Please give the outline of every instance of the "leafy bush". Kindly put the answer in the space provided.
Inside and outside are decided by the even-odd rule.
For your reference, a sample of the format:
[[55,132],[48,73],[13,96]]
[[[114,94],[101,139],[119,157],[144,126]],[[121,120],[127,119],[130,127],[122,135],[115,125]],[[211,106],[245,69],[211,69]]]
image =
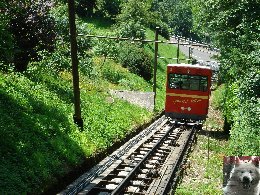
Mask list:
[[[69,43],[70,41],[69,25],[68,10],[67,5],[61,4],[62,5],[57,5],[57,6],[50,10],[50,16],[54,18],[55,22],[55,31],[57,34],[60,40]],[[91,47],[92,43],[91,39],[83,36],[79,36],[77,39],[78,52],[81,53],[79,54],[83,53]],[[76,18],[76,24],[77,32],[80,34],[87,35],[85,34],[90,34],[91,29],[87,26],[87,24],[78,18]]]
[[79,16],[84,17],[89,17],[93,16],[94,12],[94,8],[96,7],[96,0],[78,0],[76,3],[76,12]]
[[94,54],[98,56],[102,56],[106,58],[105,59],[108,57],[115,58],[117,55],[117,46],[115,41],[113,40],[105,39],[101,39],[97,41],[96,41],[94,46],[93,49]]
[[[259,40],[260,31],[259,26],[259,15],[257,11],[260,8],[258,3],[257,5],[252,1],[243,1],[231,5],[230,3],[224,0],[214,0],[212,1],[201,1],[203,6],[201,10],[204,12],[202,17],[200,18],[204,24],[211,32],[211,33],[215,39],[217,46],[221,51],[222,67],[220,71],[222,71],[225,79],[225,81],[230,81],[232,82],[238,80],[242,76],[247,75],[250,70],[250,67],[255,67],[259,66],[259,53],[260,43],[255,40]],[[246,12],[243,10],[247,10]]]
[[[9,19],[5,14],[5,12],[0,12],[0,46],[1,44],[0,51],[0,63],[1,61],[6,63],[11,62],[11,60],[13,57],[13,38],[9,31],[10,30],[8,26],[9,20]],[[4,2],[0,2],[0,8],[3,7],[5,7]],[[3,64],[1,66],[0,64],[0,69],[6,69]]]
[[243,79],[242,78],[241,84],[239,90],[238,97],[242,103],[243,102],[249,100],[255,102],[260,98],[260,71],[255,68],[251,68],[248,75]]
[[145,27],[149,27],[150,21],[152,17],[152,13],[150,10],[151,6],[151,2],[147,0],[143,1],[135,0],[128,0],[130,1],[126,1],[121,5],[122,9],[121,13],[117,16],[117,31],[119,35],[119,36],[126,37],[144,39],[145,37]]
[[252,68],[250,73],[246,76],[235,82],[229,85],[222,86],[215,92],[214,105],[222,110],[226,119],[226,124],[229,129],[231,137],[230,142],[230,155],[258,155],[260,151],[259,150],[259,141],[260,137],[259,134],[260,128],[259,130],[260,125],[258,117],[260,114],[259,105],[260,107],[260,91],[260,80],[259,71],[255,70]]
[[191,8],[188,4],[183,2],[179,2],[176,6],[176,11],[172,17],[171,24],[170,26],[172,27],[174,33],[185,37],[189,37],[192,26],[192,13]]
[[99,15],[112,20],[115,20],[116,16],[120,13],[121,8],[120,7],[122,0],[97,0],[97,7]]
[[231,130],[230,153],[232,155],[245,156],[243,155],[250,156],[259,155],[260,151],[259,145],[260,135],[259,136],[260,128],[260,122],[258,118],[259,115],[260,117],[260,99],[258,99],[257,102],[248,100],[243,102],[236,111],[235,109],[234,112],[234,118],[233,116],[234,123]]
[[14,38],[15,43],[14,64],[17,71],[25,71],[30,60],[38,60],[37,52],[44,49],[49,51],[53,51],[54,47],[55,40],[56,34],[54,30],[55,23],[53,18],[48,15],[48,11],[52,5],[47,2],[43,3],[42,1],[30,2],[23,2],[21,1],[17,4],[16,2],[12,2],[8,11],[10,18],[10,31]]
[[224,84],[220,86],[214,91],[213,90],[211,97],[212,95],[212,105],[214,109],[218,109],[220,110],[224,107],[224,103],[225,95],[224,97],[225,91],[225,86]]
[[71,68],[71,61],[70,56],[69,43],[68,43],[61,41],[57,41],[55,51],[51,53],[45,50],[40,52],[39,53],[42,59],[40,63],[34,64],[35,65],[43,65],[49,67],[47,68],[51,68],[56,71],[66,70],[70,70]]
[[50,10],[50,15],[55,21],[55,30],[58,37],[59,38],[65,41],[69,42],[69,25],[68,12],[68,8],[66,5],[62,4],[58,4],[58,5],[54,7],[54,8]]
[[132,72],[142,77],[146,80],[149,81],[152,77],[152,57],[148,54],[146,53],[144,49],[128,42],[125,42],[121,43],[119,48],[118,49],[118,59],[121,64],[125,67],[126,67]]
[[237,95],[239,91],[238,83],[234,83],[225,85],[224,98],[223,108],[224,116],[226,117],[227,121],[227,122],[231,124],[233,121],[233,111],[237,109],[239,107],[239,103],[240,103],[238,98]]
[[92,58],[88,56],[79,56],[79,68],[81,73],[83,73],[83,75],[88,77],[89,78],[95,78],[98,74],[95,66],[94,66]]
[[123,79],[127,76],[126,75],[127,70],[123,68],[119,65],[111,61],[108,61],[103,65],[102,70],[103,77],[113,83],[117,84]]
[[134,39],[139,39],[144,40],[145,38],[145,26],[140,23],[133,20],[127,20],[129,21],[122,22],[116,27],[117,29],[117,35],[120,37],[126,37]]
[[240,85],[238,89],[238,92],[236,97],[239,102],[238,106],[233,110],[232,115],[232,119],[234,123],[231,130],[231,149],[233,153],[240,155],[258,155],[260,152],[259,146],[260,134],[259,135],[260,127],[260,122],[258,118],[260,115],[260,74],[259,70],[252,68],[250,73],[243,79],[241,77]]

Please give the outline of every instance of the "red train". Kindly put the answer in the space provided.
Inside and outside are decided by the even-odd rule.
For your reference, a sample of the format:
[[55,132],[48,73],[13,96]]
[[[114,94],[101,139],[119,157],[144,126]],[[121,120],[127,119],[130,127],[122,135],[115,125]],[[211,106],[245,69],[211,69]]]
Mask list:
[[210,67],[203,66],[199,65],[179,64],[168,64],[167,67],[166,97],[165,106],[165,116],[175,119],[183,119],[187,120],[198,121],[205,120],[208,113],[209,100],[211,83],[212,71]]

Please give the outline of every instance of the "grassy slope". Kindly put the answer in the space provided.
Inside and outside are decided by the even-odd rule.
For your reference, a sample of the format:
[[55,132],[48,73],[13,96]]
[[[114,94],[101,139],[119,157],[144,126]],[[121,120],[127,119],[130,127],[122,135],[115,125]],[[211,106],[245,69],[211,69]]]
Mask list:
[[194,195],[192,194],[200,195],[204,194],[211,195],[219,195],[223,194],[222,188],[223,176],[223,158],[228,152],[228,142],[226,137],[223,131],[223,118],[221,114],[215,107],[217,103],[218,99],[218,91],[213,91],[209,111],[208,117],[203,127],[203,131],[198,132],[197,139],[198,137],[197,143],[189,157],[189,166],[185,171],[185,175],[182,181],[179,185],[176,191],[176,195]]
[[[101,58],[96,58],[95,61],[96,70],[100,71],[98,77],[90,79],[81,74],[80,80],[82,108],[82,114],[84,122],[84,131],[80,132],[73,123],[72,116],[74,112],[73,107],[73,98],[71,73],[65,71],[59,72],[52,69],[43,62],[41,64],[31,65],[26,74],[9,73],[7,74],[0,72],[0,127],[1,135],[0,139],[1,147],[0,154],[1,158],[0,169],[0,185],[1,193],[39,193],[54,182],[56,182],[56,177],[67,173],[80,163],[87,157],[111,145],[114,141],[122,138],[135,127],[148,121],[154,114],[146,110],[110,96],[108,93],[108,87],[114,89],[127,89],[147,91],[151,91],[152,87],[150,83],[145,82],[142,78],[130,73],[119,65],[111,60],[107,60],[104,65],[108,69],[100,68]],[[157,111],[163,109],[164,103],[164,97],[165,69],[167,62],[159,60],[158,75],[158,80]],[[124,79],[124,83],[114,84],[104,77],[106,70],[109,70],[112,75],[117,74]],[[102,22],[93,21],[91,25],[101,34],[110,30],[108,25],[102,25]],[[159,46],[159,51],[164,54],[174,55],[173,46]],[[153,37],[153,33],[148,30],[148,38]],[[153,51],[147,45],[147,49]]]

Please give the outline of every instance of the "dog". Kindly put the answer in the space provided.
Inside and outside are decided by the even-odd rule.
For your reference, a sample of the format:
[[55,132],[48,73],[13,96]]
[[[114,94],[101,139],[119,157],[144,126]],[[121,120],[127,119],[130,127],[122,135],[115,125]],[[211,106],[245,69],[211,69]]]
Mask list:
[[251,157],[246,160],[242,160],[238,157],[235,157],[235,161],[231,163],[233,164],[233,166],[232,171],[231,169],[229,180],[228,178],[227,184],[224,188],[224,195],[260,195],[260,180],[259,161],[259,157]]

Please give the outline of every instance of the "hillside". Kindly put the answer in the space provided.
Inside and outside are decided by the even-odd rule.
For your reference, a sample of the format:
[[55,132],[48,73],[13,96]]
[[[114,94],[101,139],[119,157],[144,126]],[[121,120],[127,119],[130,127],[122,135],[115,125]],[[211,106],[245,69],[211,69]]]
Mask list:
[[[65,175],[84,162],[88,157],[93,156],[111,146],[114,142],[122,139],[137,127],[147,122],[163,109],[164,101],[165,67],[168,62],[159,60],[158,75],[158,90],[156,111],[152,112],[111,96],[108,92],[112,89],[120,89],[140,91],[152,91],[152,85],[150,81],[146,81],[112,59],[105,59],[97,55],[91,58],[91,73],[84,71],[84,62],[80,61],[80,80],[82,115],[84,122],[84,130],[80,131],[73,122],[73,103],[72,76],[69,68],[61,68],[59,64],[51,66],[56,63],[70,63],[69,55],[58,56],[63,52],[69,53],[69,47],[63,48],[58,47],[56,51],[50,55],[43,54],[44,58],[38,62],[30,63],[26,72],[18,73],[12,71],[0,72],[0,106],[1,152],[2,160],[0,166],[1,192],[6,193],[10,192],[23,193],[36,193],[43,192]],[[98,19],[82,22],[78,29],[90,26],[95,34],[111,33],[110,26]],[[176,47],[167,45],[160,45],[159,54],[164,56],[176,54]],[[154,33],[147,28],[147,38],[153,39]],[[152,53],[153,47],[151,43],[145,47],[148,52]]]
[[[259,4],[249,1],[230,3],[223,0],[214,0],[207,2],[200,0],[157,1],[121,0],[90,0],[87,5],[84,0],[76,0],[76,22],[78,37],[78,52],[82,116],[84,123],[83,130],[74,125],[73,116],[74,112],[68,12],[68,8],[64,0],[37,1],[15,0],[13,1],[0,1],[0,129],[1,133],[0,189],[1,194],[18,193],[39,194],[43,193],[74,170],[78,171],[82,165],[94,163],[99,159],[92,160],[101,153],[106,154],[114,143],[124,140],[127,135],[131,135],[140,126],[147,123],[163,110],[165,94],[165,70],[167,64],[177,62],[158,58],[157,83],[157,96],[155,110],[151,111],[122,100],[110,94],[109,90],[125,90],[147,92],[152,92],[154,44],[129,41],[120,41],[83,36],[88,34],[116,37],[129,37],[133,39],[154,39],[154,28],[160,26],[159,40],[165,40],[171,33],[207,41],[218,47],[221,53],[219,60],[221,64],[219,79],[220,86],[213,94],[214,109],[222,111],[224,132],[230,135],[229,140],[213,140],[211,150],[214,154],[214,158],[207,166],[206,178],[216,177],[208,174],[216,162],[220,170],[223,156],[232,155],[243,156],[260,155],[259,138],[260,73],[259,64]],[[176,58],[176,46],[159,43],[159,56]],[[206,140],[205,135],[201,135],[201,154],[205,154]],[[184,192],[193,192],[193,182],[188,182],[191,187],[189,191],[180,187],[180,194]],[[213,127],[213,131],[222,129],[222,124],[217,128]],[[180,58],[186,58],[181,53]],[[225,147],[218,147],[224,143]],[[187,62],[181,59],[182,64]],[[210,185],[207,190],[211,192]]]

